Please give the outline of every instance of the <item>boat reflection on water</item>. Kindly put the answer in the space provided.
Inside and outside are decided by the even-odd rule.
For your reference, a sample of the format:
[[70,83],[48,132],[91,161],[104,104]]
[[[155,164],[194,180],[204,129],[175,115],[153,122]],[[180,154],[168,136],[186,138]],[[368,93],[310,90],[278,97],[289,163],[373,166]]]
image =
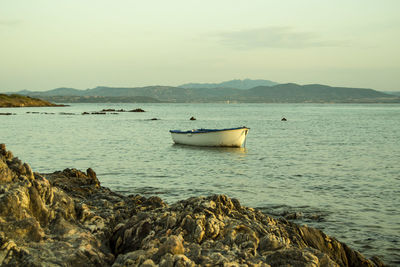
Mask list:
[[174,143],[171,147],[175,149],[181,149],[197,151],[201,151],[219,153],[225,153],[242,154],[246,154],[248,151],[248,149],[244,147],[215,147],[199,146],[195,146],[179,144]]

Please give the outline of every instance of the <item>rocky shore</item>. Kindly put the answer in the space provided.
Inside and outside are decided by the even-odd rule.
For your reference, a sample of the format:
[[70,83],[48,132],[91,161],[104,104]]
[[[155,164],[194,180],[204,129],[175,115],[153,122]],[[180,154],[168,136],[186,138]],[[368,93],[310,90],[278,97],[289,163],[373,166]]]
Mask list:
[[49,174],[41,174],[33,171],[27,163],[23,163],[1,144],[0,149],[0,266],[216,266],[386,266],[377,258],[366,259],[363,255],[319,230],[305,226],[300,226],[282,219],[277,220],[254,209],[242,206],[237,199],[232,199],[224,195],[217,195],[206,197],[194,197],[169,205],[157,197],[146,198],[139,195],[123,196],[101,186],[95,172],[90,168],[85,172],[74,169],[67,169]]
[[6,95],[8,94],[0,94],[0,108],[19,107],[44,107],[61,106],[65,106],[63,105],[58,105],[41,99],[29,97],[30,96],[24,96],[16,94]]

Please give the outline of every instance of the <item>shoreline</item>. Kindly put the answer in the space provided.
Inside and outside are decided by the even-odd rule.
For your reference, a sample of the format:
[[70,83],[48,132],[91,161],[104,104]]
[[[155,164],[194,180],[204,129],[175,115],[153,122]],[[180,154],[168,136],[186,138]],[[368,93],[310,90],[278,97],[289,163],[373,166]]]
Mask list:
[[305,266],[311,264],[315,266],[386,266],[376,257],[368,259],[343,243],[317,229],[289,222],[284,219],[274,219],[253,208],[242,206],[238,200],[222,195],[203,197],[194,197],[168,205],[158,197],[145,197],[138,195],[124,196],[101,186],[95,172],[90,168],[85,172],[74,169],[67,169],[49,174],[41,174],[33,171],[27,163],[23,163],[8,150],[4,144],[0,145],[0,265],[59,265],[114,266],[138,265],[155,266],[195,266],[202,265],[241,266],[273,266],[282,265]]

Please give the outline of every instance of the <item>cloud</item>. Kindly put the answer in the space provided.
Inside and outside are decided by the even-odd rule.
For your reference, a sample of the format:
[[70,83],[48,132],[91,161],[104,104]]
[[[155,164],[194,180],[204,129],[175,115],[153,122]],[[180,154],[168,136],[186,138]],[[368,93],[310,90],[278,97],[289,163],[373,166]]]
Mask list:
[[333,46],[342,46],[340,42],[323,40],[319,34],[311,32],[299,32],[290,27],[266,27],[264,28],[258,28],[235,31],[227,32],[222,32],[217,35],[221,43],[235,48],[242,49],[265,48],[290,48],[292,49],[299,48]]

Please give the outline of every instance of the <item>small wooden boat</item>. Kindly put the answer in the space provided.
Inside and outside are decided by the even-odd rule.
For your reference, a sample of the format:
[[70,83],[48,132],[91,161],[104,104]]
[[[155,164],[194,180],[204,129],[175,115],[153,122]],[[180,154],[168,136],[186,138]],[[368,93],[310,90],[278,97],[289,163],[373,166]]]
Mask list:
[[239,128],[216,129],[195,129],[186,131],[176,130],[170,130],[171,135],[174,143],[179,144],[189,145],[196,146],[207,146],[230,147],[241,147],[245,141],[249,130],[249,128],[245,127],[237,127]]

